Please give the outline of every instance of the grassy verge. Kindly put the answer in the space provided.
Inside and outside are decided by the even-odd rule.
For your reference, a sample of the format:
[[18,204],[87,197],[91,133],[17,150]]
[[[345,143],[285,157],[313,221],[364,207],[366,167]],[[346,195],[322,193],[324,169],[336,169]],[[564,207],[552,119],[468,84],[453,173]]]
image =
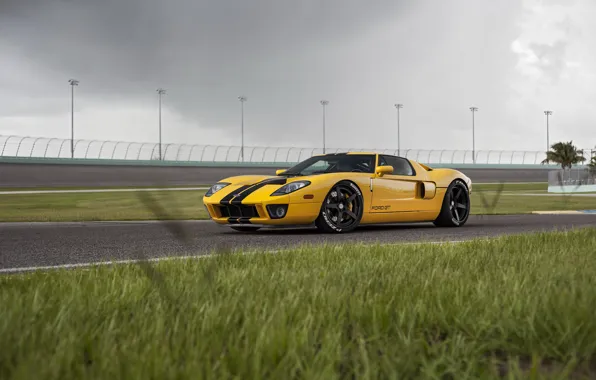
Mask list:
[[473,182],[473,191],[496,191],[502,188],[503,191],[510,191],[521,192],[519,191],[530,192],[542,191],[546,192],[548,188],[548,182],[542,183],[506,183],[502,184],[498,183],[474,184]]
[[[0,195],[0,221],[16,222],[39,221],[91,221],[114,220],[154,220],[158,218],[143,203],[135,192],[124,192],[114,193],[106,192],[102,193],[31,194],[18,194]],[[533,196],[521,195],[528,192],[546,191],[546,184],[507,184],[498,194],[499,186],[491,185],[474,185],[472,196],[472,214],[511,214],[528,213],[534,211],[590,209],[596,209],[596,197],[582,197],[565,195],[555,196]],[[145,192],[157,201],[169,214],[163,219],[203,219],[207,217],[202,201],[203,190],[187,190],[183,191],[153,191]]]
[[[0,195],[0,221],[17,222],[72,221],[132,220],[154,220],[158,218],[143,202],[135,192],[115,193],[106,192],[100,193],[38,194]],[[159,216],[163,219],[204,219],[208,216],[202,202],[202,197],[205,191],[197,190],[190,190],[186,191],[150,191],[141,193],[150,197],[168,213],[169,217]]]
[[301,379],[380,378],[499,378],[507,373],[511,378],[559,376],[566,379],[570,373],[596,375],[596,228],[566,232],[517,236],[452,245],[346,246],[341,249],[323,248],[298,250],[276,255],[226,255],[200,260],[162,262],[154,265],[155,271],[132,265],[0,277],[0,379],[71,379],[78,378]]

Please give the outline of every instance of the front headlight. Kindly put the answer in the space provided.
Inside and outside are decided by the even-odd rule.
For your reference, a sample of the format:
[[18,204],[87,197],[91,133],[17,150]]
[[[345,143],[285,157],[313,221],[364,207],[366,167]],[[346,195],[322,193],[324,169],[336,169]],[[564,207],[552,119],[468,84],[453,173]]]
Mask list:
[[311,182],[309,181],[297,181],[286,184],[271,194],[271,196],[284,195],[291,193],[307,186],[311,184]]
[[219,191],[230,184],[230,183],[221,182],[215,184],[206,192],[205,196],[208,197]]

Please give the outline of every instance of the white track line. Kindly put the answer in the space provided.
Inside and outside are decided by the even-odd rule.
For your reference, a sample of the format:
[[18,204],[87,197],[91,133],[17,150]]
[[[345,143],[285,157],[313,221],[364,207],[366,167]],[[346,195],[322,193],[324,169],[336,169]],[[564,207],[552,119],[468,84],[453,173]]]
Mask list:
[[476,191],[476,193],[491,194],[499,194],[503,196],[527,196],[558,197],[564,197],[568,196],[570,197],[574,196],[589,197],[595,197],[596,193],[581,193],[577,192],[551,193],[532,193],[521,191],[505,191],[501,192],[493,191]]
[[[86,268],[96,266],[126,264],[132,264],[144,262],[154,262],[189,259],[202,259],[215,256],[215,254],[204,254],[202,255],[176,256],[152,258],[148,259],[135,259],[111,261],[88,262],[47,266],[20,267],[6,268],[0,268],[0,273],[18,273],[34,271],[80,268]],[[378,245],[385,246],[415,245],[417,244],[456,244],[466,242],[463,240],[455,240],[451,241],[441,241],[419,242],[395,243],[382,243]],[[252,250],[244,252],[242,250],[236,253],[249,254],[265,253],[272,254],[285,252],[298,249],[296,248],[290,248],[278,250],[268,250],[260,251],[256,248]],[[341,244],[334,249],[342,249]],[[370,246],[377,244],[363,244]]]
[[96,224],[116,225],[125,224],[151,224],[184,223],[194,224],[197,223],[215,223],[209,219],[198,219],[194,220],[189,220],[102,220],[96,221],[92,220],[86,221],[50,221],[46,222],[42,221],[30,222],[0,222],[0,227],[12,227],[35,226],[60,226],[62,227],[71,225],[78,226],[82,226]]
[[210,187],[192,187],[188,188],[133,188],[111,189],[87,189],[65,190],[30,190],[8,191],[0,191],[0,195],[25,194],[48,194],[71,193],[91,193],[114,192],[126,192],[149,191],[180,191],[203,190],[208,190]]
[[565,192],[563,193],[508,193],[503,195],[507,195],[526,196],[556,196],[560,197],[565,196],[569,196],[590,197],[596,197],[596,193],[577,193]]
[[[504,185],[508,185],[525,184],[547,184],[546,180],[545,182],[503,182]],[[501,182],[473,182],[472,180],[472,185],[501,185]]]

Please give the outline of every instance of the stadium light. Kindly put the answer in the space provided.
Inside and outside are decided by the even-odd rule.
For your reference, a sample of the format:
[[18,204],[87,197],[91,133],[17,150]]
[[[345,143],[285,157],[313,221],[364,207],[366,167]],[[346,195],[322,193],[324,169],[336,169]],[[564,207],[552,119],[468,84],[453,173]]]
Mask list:
[[162,95],[166,94],[166,90],[161,88],[159,88],[155,91],[157,91],[159,100],[159,160],[163,160],[162,153]]
[[403,108],[403,104],[394,104],[394,105],[397,110],[397,138],[398,154],[396,155],[400,156],[400,109]]
[[244,161],[244,102],[248,99],[244,96],[239,96],[238,98],[241,103],[241,157],[243,163]]
[[323,107],[323,154],[327,153],[326,152],[326,147],[325,138],[326,132],[325,133],[326,124],[325,126],[326,120],[325,108],[329,103],[329,101],[327,100],[321,100],[320,102]]
[[79,81],[75,79],[69,79],[69,82],[71,86],[71,158],[74,158],[74,87],[79,85]]
[[476,107],[470,107],[470,109],[472,113],[472,125],[473,143],[473,161],[474,165],[476,163],[475,148],[475,119],[474,115],[477,110],[478,112],[478,108]]
[[552,115],[552,111],[548,110],[547,110],[543,112],[546,116],[546,123],[547,141],[547,153],[550,149],[549,138],[549,116]]

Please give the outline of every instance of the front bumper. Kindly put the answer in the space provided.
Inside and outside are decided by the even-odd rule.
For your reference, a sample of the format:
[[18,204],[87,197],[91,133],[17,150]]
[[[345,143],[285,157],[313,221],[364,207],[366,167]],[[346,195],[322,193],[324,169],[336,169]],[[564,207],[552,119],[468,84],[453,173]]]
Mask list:
[[210,217],[214,222],[224,225],[236,225],[240,224],[257,225],[305,225],[312,224],[319,214],[321,205],[318,203],[289,203],[289,197],[282,196],[268,202],[233,204],[224,204],[216,202],[211,202],[205,198],[203,202]]

